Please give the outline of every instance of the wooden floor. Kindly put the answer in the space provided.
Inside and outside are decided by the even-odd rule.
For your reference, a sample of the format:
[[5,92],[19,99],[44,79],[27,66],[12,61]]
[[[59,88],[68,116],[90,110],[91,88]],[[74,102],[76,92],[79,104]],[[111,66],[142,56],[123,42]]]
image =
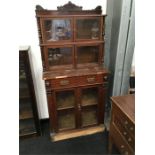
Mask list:
[[76,137],[89,135],[97,133],[102,132],[105,130],[105,126],[104,125],[100,125],[96,127],[91,127],[84,129],[82,129],[74,131],[68,131],[60,133],[53,135],[51,135],[51,140],[55,142],[56,141],[58,141],[66,139],[74,138]]

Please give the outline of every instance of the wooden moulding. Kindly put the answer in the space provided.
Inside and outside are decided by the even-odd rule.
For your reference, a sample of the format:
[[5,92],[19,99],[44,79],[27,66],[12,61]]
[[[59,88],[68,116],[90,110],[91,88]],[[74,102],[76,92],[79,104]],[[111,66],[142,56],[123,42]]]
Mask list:
[[105,130],[105,126],[103,124],[95,127],[91,127],[83,129],[76,130],[70,131],[66,131],[56,134],[52,135],[54,134],[51,134],[51,140],[54,142],[62,140],[69,139],[82,136],[85,136],[97,133],[102,132]]

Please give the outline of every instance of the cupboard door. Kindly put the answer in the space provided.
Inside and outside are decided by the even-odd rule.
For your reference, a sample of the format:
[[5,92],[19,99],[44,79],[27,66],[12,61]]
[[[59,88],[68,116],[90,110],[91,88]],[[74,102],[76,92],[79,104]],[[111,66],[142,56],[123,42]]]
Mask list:
[[76,111],[75,113],[76,101],[75,91],[74,89],[72,90],[56,91],[55,94],[55,100],[57,115],[58,129],[59,131],[71,129],[75,129],[76,127]]
[[100,39],[101,29],[100,23],[101,25],[100,17],[77,17],[75,20],[75,29],[76,29],[75,34],[75,38],[76,42],[78,40],[98,40]]
[[62,41],[71,41],[73,38],[72,32],[72,28],[73,24],[72,23],[72,19],[70,18],[45,18],[47,19],[42,19],[43,36],[43,39],[45,43],[48,43]]
[[99,91],[97,85],[96,87],[92,87],[82,88],[81,91],[81,123],[82,127],[90,126],[98,124],[98,107]]

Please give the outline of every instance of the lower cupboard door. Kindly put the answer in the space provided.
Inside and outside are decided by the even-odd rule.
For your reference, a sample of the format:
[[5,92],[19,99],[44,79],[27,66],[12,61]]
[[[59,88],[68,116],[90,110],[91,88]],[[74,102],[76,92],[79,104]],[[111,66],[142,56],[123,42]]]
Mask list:
[[75,120],[75,114],[74,109],[70,110],[72,109],[68,109],[61,111],[57,111],[58,121],[58,130],[61,131],[67,130],[70,129],[75,129],[76,125]]
[[81,113],[82,127],[92,126],[98,124],[98,119],[97,115],[98,117],[97,105],[92,105],[94,106],[84,107],[83,106]]

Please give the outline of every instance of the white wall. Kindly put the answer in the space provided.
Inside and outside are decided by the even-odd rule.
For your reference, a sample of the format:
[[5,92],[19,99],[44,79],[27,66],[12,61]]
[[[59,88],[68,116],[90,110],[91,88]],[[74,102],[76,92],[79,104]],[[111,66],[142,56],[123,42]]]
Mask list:
[[[47,9],[55,9],[56,11],[57,6],[60,6],[65,4],[69,2],[66,0],[58,0],[60,1],[52,0],[35,0],[31,1],[27,0],[28,1],[20,1],[18,4],[19,7],[20,5],[19,12],[20,15],[18,32],[19,34],[19,46],[23,46],[27,45],[31,46],[30,58],[33,75],[35,89],[37,100],[39,115],[40,118],[48,118],[48,110],[47,105],[46,94],[44,85],[44,81],[42,79],[42,68],[41,55],[40,50],[38,37],[37,26],[35,15],[35,6],[38,4]],[[100,5],[102,6],[103,14],[107,13],[106,12],[106,4],[107,0],[98,0],[92,1],[94,0],[89,1],[83,0],[71,0],[71,2],[77,5],[82,6],[83,6],[83,9],[93,9],[97,6]]]

